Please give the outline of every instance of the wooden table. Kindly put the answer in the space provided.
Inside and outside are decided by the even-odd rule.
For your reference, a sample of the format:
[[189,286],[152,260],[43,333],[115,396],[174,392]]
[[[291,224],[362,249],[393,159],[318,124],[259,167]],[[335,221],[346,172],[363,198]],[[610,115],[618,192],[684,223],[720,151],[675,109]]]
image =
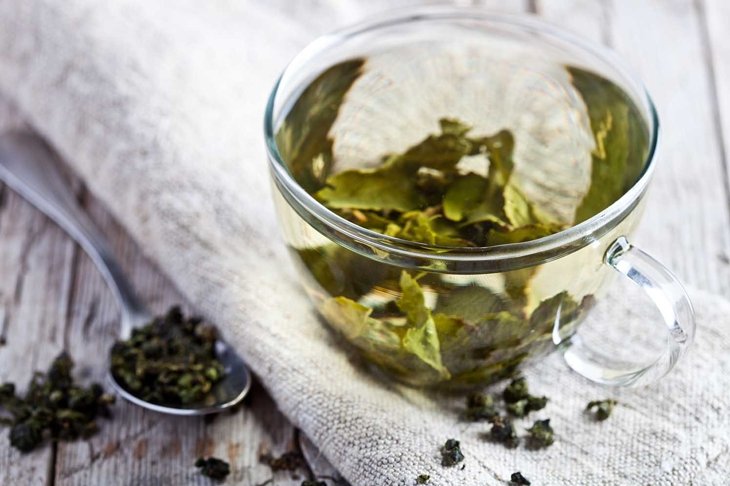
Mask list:
[[[730,289],[730,183],[726,155],[730,145],[730,3],[723,0],[536,0],[475,2],[497,10],[534,12],[559,25],[615,48],[640,74],[657,104],[662,124],[656,176],[638,243],[677,273],[685,283],[726,295]],[[242,409],[211,420],[166,417],[120,402],[114,409],[114,420],[101,423],[101,432],[90,440],[50,445],[25,456],[10,448],[5,437],[0,438],[0,485],[178,485],[210,483],[196,473],[193,463],[198,455],[216,455],[230,461],[234,471],[227,484],[256,485],[273,478],[269,468],[258,461],[263,450],[276,454],[298,449],[297,433],[259,384],[255,386]],[[8,343],[0,348],[0,381],[10,380],[25,385],[34,369],[44,369],[59,351],[67,349],[78,362],[77,372],[83,381],[103,380],[107,351],[118,330],[118,311],[112,296],[89,259],[59,228],[6,188],[0,188],[0,334]],[[110,239],[133,283],[155,312],[183,300],[174,288],[86,190],[76,181],[77,197]],[[332,25],[327,19],[333,7],[327,2],[275,0],[284,9],[293,8],[316,32]],[[276,473],[271,484],[280,486],[299,485],[307,471],[298,471],[299,480],[288,473]],[[368,9],[381,10],[388,1],[369,2]],[[328,2],[342,9],[346,2]]]

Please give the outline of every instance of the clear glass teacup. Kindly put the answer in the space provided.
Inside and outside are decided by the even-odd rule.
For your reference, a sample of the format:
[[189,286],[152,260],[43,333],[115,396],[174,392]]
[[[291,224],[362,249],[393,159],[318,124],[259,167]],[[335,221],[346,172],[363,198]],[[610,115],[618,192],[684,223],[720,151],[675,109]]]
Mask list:
[[[654,168],[658,123],[653,104],[642,86],[612,53],[529,17],[491,14],[477,9],[421,8],[398,12],[322,37],[307,47],[288,66],[274,88],[266,110],[265,131],[277,211],[286,240],[306,290],[324,320],[369,364],[405,383],[420,387],[465,388],[484,385],[514,373],[520,366],[559,348],[571,369],[597,383],[626,386],[650,383],[667,374],[691,345],[695,327],[691,304],[683,287],[665,267],[628,242],[642,212],[644,198]],[[515,134],[515,173],[526,193],[545,201],[545,211],[568,222],[563,230],[537,239],[486,246],[458,247],[405,240],[361,225],[322,205],[311,189],[324,186],[327,175],[354,167],[366,167],[426,136],[444,119],[459,119],[485,134],[507,127]],[[637,365],[613,357],[610,351],[591,348],[580,338],[580,325],[596,302],[602,299],[613,276],[621,274],[631,280],[655,303],[661,317],[652,340],[667,344],[662,352]],[[605,140],[595,129],[599,121],[609,128],[622,121],[615,113],[596,122],[568,83],[580,72],[596,73],[625,95],[645,131],[645,146],[625,149],[638,168],[628,184],[598,212],[580,215],[587,192],[615,191],[615,174],[596,165]],[[317,104],[305,105],[302,100],[317,100]]]

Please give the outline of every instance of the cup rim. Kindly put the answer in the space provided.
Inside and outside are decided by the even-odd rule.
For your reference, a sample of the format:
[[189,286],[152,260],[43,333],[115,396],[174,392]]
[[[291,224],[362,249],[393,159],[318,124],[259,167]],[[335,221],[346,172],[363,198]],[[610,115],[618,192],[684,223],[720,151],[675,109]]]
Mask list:
[[[515,269],[546,262],[585,247],[607,232],[626,217],[638,203],[646,189],[653,173],[659,126],[659,121],[655,106],[646,88],[637,75],[610,49],[557,27],[531,14],[512,14],[496,13],[477,7],[455,6],[424,6],[416,8],[402,8],[393,10],[321,36],[310,43],[291,60],[276,81],[267,102],[264,118],[264,132],[269,163],[276,185],[296,211],[314,217],[319,227],[325,229],[329,235],[341,235],[353,241],[355,248],[368,248],[376,253],[382,252],[417,262],[427,261],[430,268],[443,268],[464,263],[471,267],[490,267],[497,270]],[[274,110],[281,83],[290,71],[302,68],[308,59],[320,52],[337,45],[343,39],[393,25],[426,20],[481,20],[535,31],[577,47],[595,59],[610,66],[631,83],[648,114],[649,142],[648,150],[641,173],[631,188],[609,206],[590,218],[559,232],[535,240],[484,247],[448,247],[410,241],[386,235],[360,226],[338,215],[318,201],[294,180],[280,154],[275,139]]]

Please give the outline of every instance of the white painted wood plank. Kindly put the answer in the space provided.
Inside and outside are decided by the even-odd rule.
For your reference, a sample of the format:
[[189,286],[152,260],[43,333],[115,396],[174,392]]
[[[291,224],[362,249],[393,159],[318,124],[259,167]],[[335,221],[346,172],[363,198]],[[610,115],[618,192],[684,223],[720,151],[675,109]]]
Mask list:
[[[72,275],[74,247],[62,232],[3,185],[1,192],[2,207],[0,211],[0,308],[2,314],[0,331],[7,343],[0,347],[0,382],[13,381],[20,392],[24,392],[34,370],[45,370],[63,346],[63,332]],[[7,428],[0,428],[0,485],[38,485],[47,484],[53,456],[53,448],[48,445],[25,455],[10,447]]]
[[[722,293],[730,290],[730,273],[724,261],[730,244],[730,217],[728,209],[720,147],[717,140],[713,114],[713,100],[700,24],[695,6],[690,0],[659,2],[648,0],[620,0],[606,3],[603,11],[597,10],[592,17],[586,13],[585,1],[541,0],[538,4],[538,12],[549,20],[579,32],[595,32],[607,22],[607,33],[598,37],[610,44],[643,79],[656,103],[661,121],[660,142],[656,155],[658,163],[644,219],[636,237],[636,242],[675,272],[687,284]],[[569,12],[584,12],[574,17]]]
[[537,14],[557,26],[570,30],[586,39],[605,44],[608,40],[610,20],[606,3],[600,0],[592,1],[570,0],[536,0],[535,7]]
[[[730,152],[730,3],[726,0],[700,0],[698,4],[706,36],[707,51],[714,98],[714,110],[717,133],[721,143],[727,191],[730,195],[730,162],[727,157]],[[726,248],[723,254],[718,256],[719,266],[726,271],[730,271],[730,248]],[[730,206],[730,199],[725,201],[726,206]]]

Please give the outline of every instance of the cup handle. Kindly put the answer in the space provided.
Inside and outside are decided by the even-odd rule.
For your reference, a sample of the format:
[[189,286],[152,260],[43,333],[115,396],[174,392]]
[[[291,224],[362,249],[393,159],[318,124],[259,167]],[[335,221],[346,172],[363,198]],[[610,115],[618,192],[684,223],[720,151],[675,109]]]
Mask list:
[[643,366],[634,364],[623,363],[591,350],[581,339],[578,332],[566,339],[556,338],[556,343],[562,351],[564,359],[570,368],[592,381],[609,386],[639,386],[653,383],[668,373],[688,350],[693,340],[695,331],[694,312],[687,293],[677,278],[665,267],[646,253],[631,244],[622,236],[613,242],[604,256],[604,262],[642,288],[659,310],[663,324],[661,335],[665,337],[667,342],[666,349],[652,362]]

